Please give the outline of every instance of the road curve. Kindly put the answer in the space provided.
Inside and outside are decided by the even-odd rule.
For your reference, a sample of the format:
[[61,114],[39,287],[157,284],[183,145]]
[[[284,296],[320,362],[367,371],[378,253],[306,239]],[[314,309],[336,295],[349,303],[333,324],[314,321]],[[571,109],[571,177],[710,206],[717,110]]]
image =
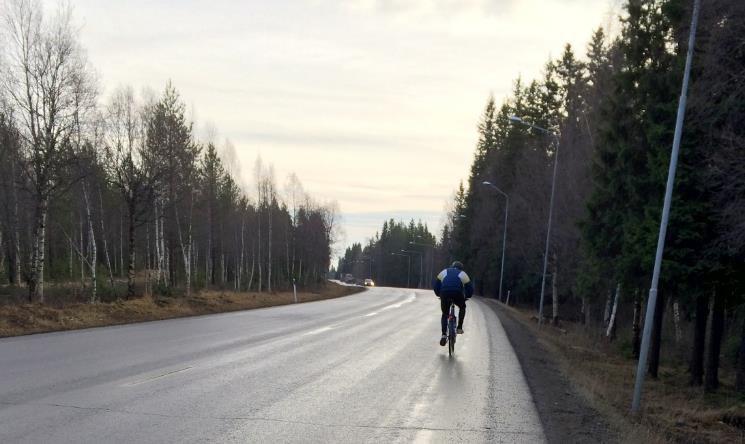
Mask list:
[[0,339],[0,443],[212,442],[543,442],[543,431],[519,363],[493,310],[477,299],[470,301],[465,326],[466,334],[460,337],[453,359],[439,343],[439,303],[430,292],[379,287],[345,298],[281,307],[68,332]]

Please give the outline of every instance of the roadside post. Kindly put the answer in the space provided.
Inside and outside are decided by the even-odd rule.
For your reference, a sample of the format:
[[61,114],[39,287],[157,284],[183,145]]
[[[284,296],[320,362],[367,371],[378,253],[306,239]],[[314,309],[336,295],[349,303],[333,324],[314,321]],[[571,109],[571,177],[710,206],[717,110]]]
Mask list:
[[293,278],[293,285],[294,303],[296,304],[298,303],[297,299],[296,282],[295,278]]
[[526,126],[552,137],[555,144],[554,160],[550,198],[545,247],[543,262],[542,278],[539,309],[539,325],[543,324],[543,314],[546,276],[550,242],[554,200],[558,161],[560,142],[559,133],[533,124],[525,121],[517,116],[513,115],[508,117],[510,122]]
[[659,278],[665,243],[666,233],[668,223],[678,157],[686,106],[688,86],[700,6],[700,0],[694,0],[694,4],[681,92],[677,112],[677,116],[664,200],[652,279],[648,299],[642,341],[638,363],[632,403],[631,413],[639,413],[642,387],[644,382],[653,321],[655,315]]

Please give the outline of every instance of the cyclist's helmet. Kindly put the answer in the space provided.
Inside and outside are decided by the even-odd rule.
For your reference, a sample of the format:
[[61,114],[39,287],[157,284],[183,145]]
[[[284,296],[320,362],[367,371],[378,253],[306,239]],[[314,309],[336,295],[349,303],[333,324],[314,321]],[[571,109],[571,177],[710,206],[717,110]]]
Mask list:
[[463,270],[463,264],[459,261],[454,261],[451,266],[451,268],[455,268],[461,270]]

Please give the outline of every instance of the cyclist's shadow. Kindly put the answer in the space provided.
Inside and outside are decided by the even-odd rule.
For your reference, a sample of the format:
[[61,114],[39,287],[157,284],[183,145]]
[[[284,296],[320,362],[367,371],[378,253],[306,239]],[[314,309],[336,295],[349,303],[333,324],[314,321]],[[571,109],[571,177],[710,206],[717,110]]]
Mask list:
[[464,366],[463,361],[459,359],[457,355],[449,356],[445,354],[440,354],[439,356],[441,363],[444,367],[442,371],[439,372],[439,378],[444,380],[446,379],[451,381],[454,380],[460,380],[465,372],[463,372]]

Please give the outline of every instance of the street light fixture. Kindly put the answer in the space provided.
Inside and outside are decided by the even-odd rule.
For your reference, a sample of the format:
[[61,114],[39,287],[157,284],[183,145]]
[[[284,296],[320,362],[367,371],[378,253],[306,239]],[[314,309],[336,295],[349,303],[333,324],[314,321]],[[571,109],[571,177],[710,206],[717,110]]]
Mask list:
[[501,266],[500,274],[499,293],[499,299],[502,303],[503,286],[504,266],[505,262],[506,240],[508,222],[508,218],[509,198],[507,194],[500,189],[495,185],[488,181],[483,181],[481,184],[492,188],[501,194],[505,197],[505,214],[504,218],[503,239],[502,251]]
[[[432,269],[434,265],[434,252],[435,246],[433,245],[414,242],[413,241],[408,243],[410,244],[408,245],[415,246],[419,246],[430,249],[430,258],[428,268],[428,274],[430,277],[433,273]],[[424,285],[428,285],[426,280]],[[417,238],[421,238],[421,236],[417,236]],[[425,287],[428,288],[430,287]]]
[[552,219],[556,179],[558,162],[559,146],[559,135],[554,131],[546,129],[525,121],[521,118],[513,115],[508,117],[511,122],[529,127],[553,137],[556,147],[554,155],[554,165],[552,179],[549,213],[548,218],[543,267],[541,290],[539,308],[539,324],[543,324],[543,313],[547,264],[549,250]]
[[407,254],[418,254],[420,257],[420,269],[418,287],[416,288],[420,288],[422,287],[422,283],[423,261],[423,253],[418,251],[406,250],[402,249],[401,252]]
[[369,262],[369,278],[373,279],[372,272],[372,266],[373,258],[369,256],[359,256],[360,259],[354,262],[361,263]]

